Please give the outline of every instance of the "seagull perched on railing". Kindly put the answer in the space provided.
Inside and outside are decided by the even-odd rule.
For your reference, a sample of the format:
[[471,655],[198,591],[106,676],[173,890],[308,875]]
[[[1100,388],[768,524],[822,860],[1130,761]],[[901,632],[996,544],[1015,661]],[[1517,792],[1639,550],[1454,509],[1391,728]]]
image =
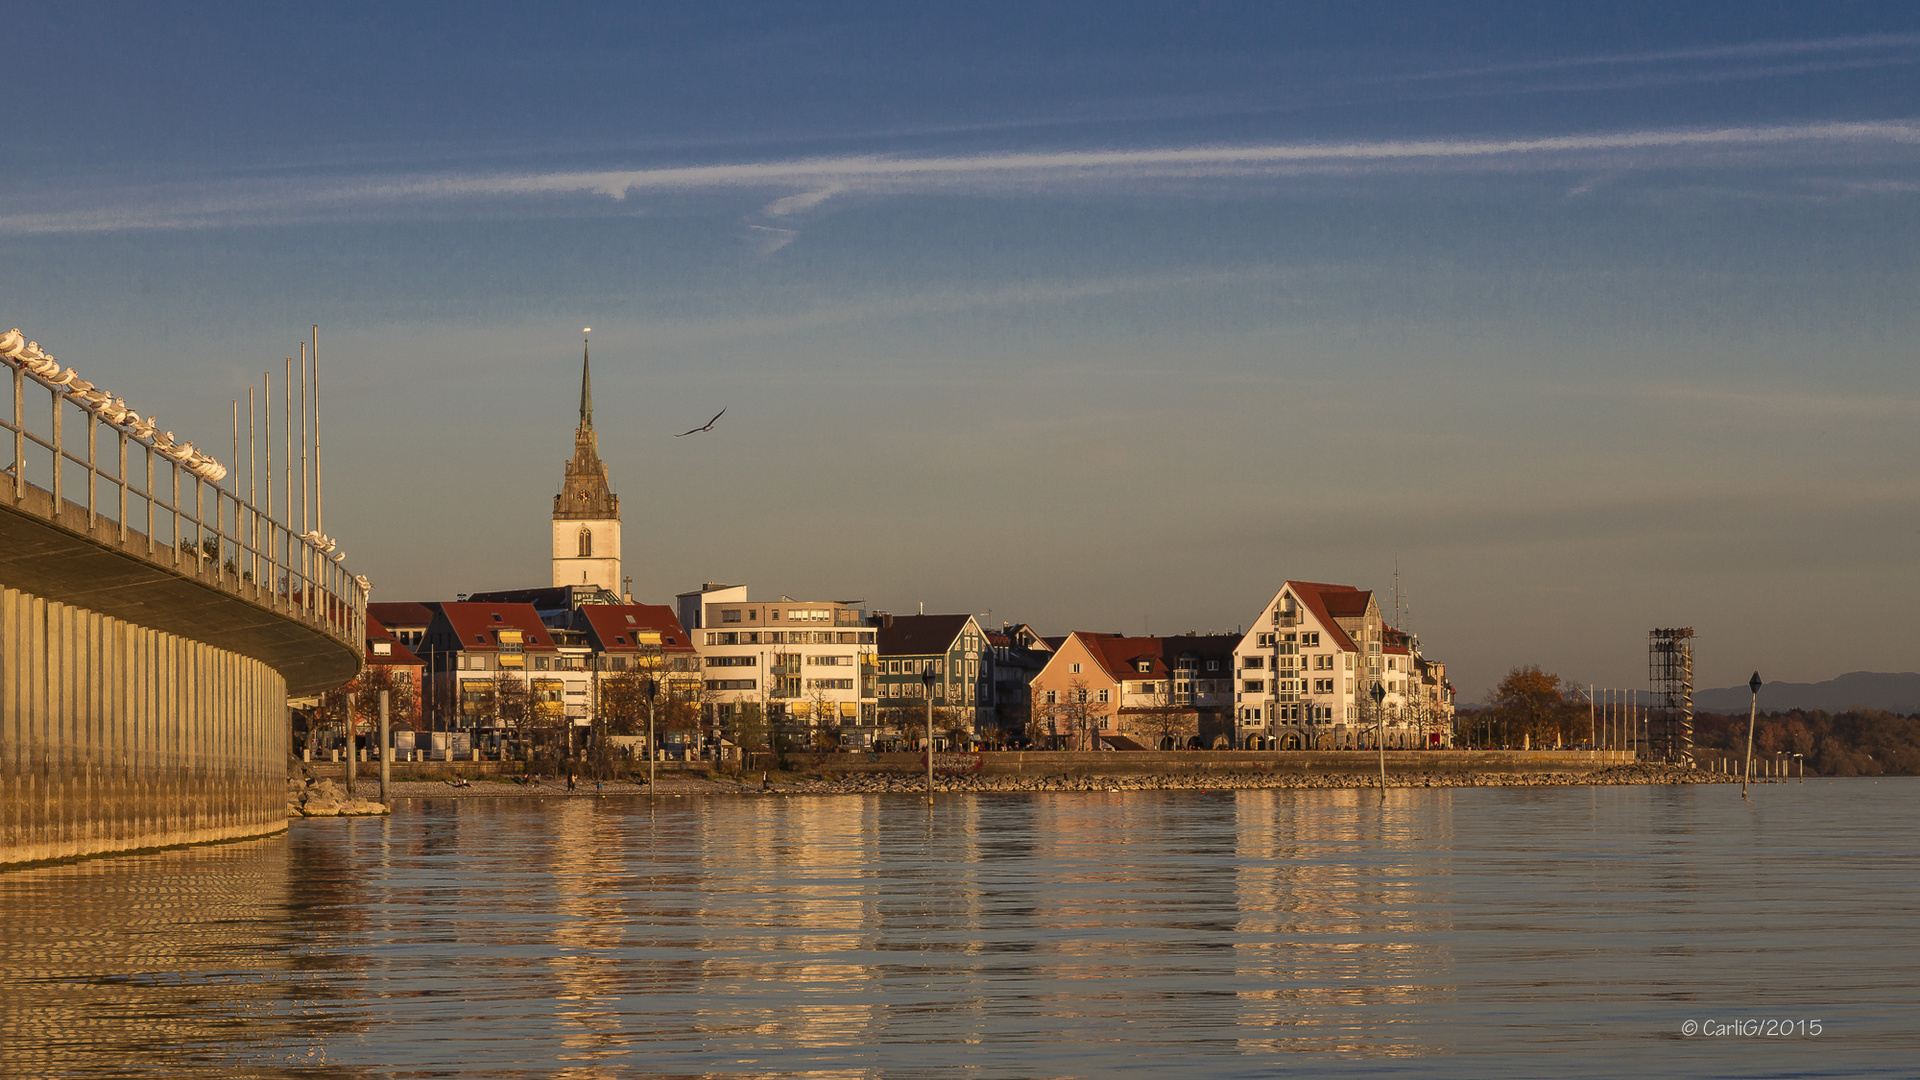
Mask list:
[[675,436],[680,437],[697,433],[711,431],[714,425],[717,421],[725,412],[727,408],[724,408],[718,413],[703,426],[692,429]]

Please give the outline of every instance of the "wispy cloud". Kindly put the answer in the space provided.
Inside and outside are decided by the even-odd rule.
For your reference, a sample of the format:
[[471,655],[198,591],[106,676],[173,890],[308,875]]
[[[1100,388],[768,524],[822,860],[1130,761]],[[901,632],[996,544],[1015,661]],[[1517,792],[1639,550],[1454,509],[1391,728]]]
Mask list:
[[[583,196],[619,201],[652,194],[763,193],[776,196],[760,212],[766,218],[788,218],[841,194],[888,196],[934,193],[1018,194],[1104,190],[1136,192],[1203,182],[1222,184],[1320,176],[1356,177],[1494,171],[1509,173],[1681,168],[1731,164],[1759,170],[1794,161],[1842,165],[1849,147],[1863,156],[1909,156],[1920,147],[1920,125],[1902,120],[1630,131],[1503,138],[1445,138],[913,156],[858,155],[649,168],[382,177],[307,185],[285,180],[103,192],[89,206],[29,208],[18,195],[0,214],[0,232],[19,233],[218,227],[438,209],[456,214],[461,203]],[[80,195],[47,194],[43,200],[69,202]]]
[[[1898,64],[1920,62],[1920,35],[1879,34],[1846,36],[1794,41],[1766,41],[1674,49],[1553,58],[1399,74],[1383,80],[1403,83],[1543,72],[1679,64],[1692,65],[1704,75],[1700,65],[1723,61],[1745,62],[1814,57],[1846,57],[1846,64]],[[1866,53],[1880,55],[1862,57]]]

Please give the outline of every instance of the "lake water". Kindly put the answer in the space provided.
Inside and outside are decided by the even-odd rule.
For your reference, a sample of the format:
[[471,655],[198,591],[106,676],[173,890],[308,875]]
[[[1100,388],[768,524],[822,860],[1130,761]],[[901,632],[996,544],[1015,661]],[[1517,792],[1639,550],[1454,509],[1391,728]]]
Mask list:
[[[614,1077],[655,1076],[964,1077],[1157,1075],[1658,1076],[1913,1076],[1920,1070],[1920,850],[1913,824],[1920,779],[1756,785],[1748,803],[1734,786],[1403,790],[1116,793],[914,796],[413,801],[385,820],[302,820],[280,838],[0,873],[0,1074],[39,1076]],[[1790,1021],[1793,1034],[1683,1034],[1683,1024]]]

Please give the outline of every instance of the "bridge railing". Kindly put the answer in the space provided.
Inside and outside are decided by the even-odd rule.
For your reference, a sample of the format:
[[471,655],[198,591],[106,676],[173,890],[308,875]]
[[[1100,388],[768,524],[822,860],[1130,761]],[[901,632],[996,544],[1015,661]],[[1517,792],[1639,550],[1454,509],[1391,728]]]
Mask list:
[[0,419],[12,461],[0,468],[0,496],[17,508],[27,508],[31,489],[42,490],[54,522],[74,526],[83,511],[87,533],[97,539],[104,521],[123,549],[305,623],[359,649],[363,641],[367,587],[327,551],[241,496],[236,478],[230,491],[163,453],[136,427],[110,420],[93,407],[100,394],[82,397],[72,389],[71,371],[44,377],[16,359],[0,352],[0,367],[10,375],[10,415]]

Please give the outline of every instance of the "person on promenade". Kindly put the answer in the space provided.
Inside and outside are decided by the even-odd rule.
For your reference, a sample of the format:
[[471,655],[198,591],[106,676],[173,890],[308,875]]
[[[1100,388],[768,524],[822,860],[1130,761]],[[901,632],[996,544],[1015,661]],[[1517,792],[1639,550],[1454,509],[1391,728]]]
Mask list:
[[570,793],[576,790],[576,775],[570,771],[567,777],[566,790]]

